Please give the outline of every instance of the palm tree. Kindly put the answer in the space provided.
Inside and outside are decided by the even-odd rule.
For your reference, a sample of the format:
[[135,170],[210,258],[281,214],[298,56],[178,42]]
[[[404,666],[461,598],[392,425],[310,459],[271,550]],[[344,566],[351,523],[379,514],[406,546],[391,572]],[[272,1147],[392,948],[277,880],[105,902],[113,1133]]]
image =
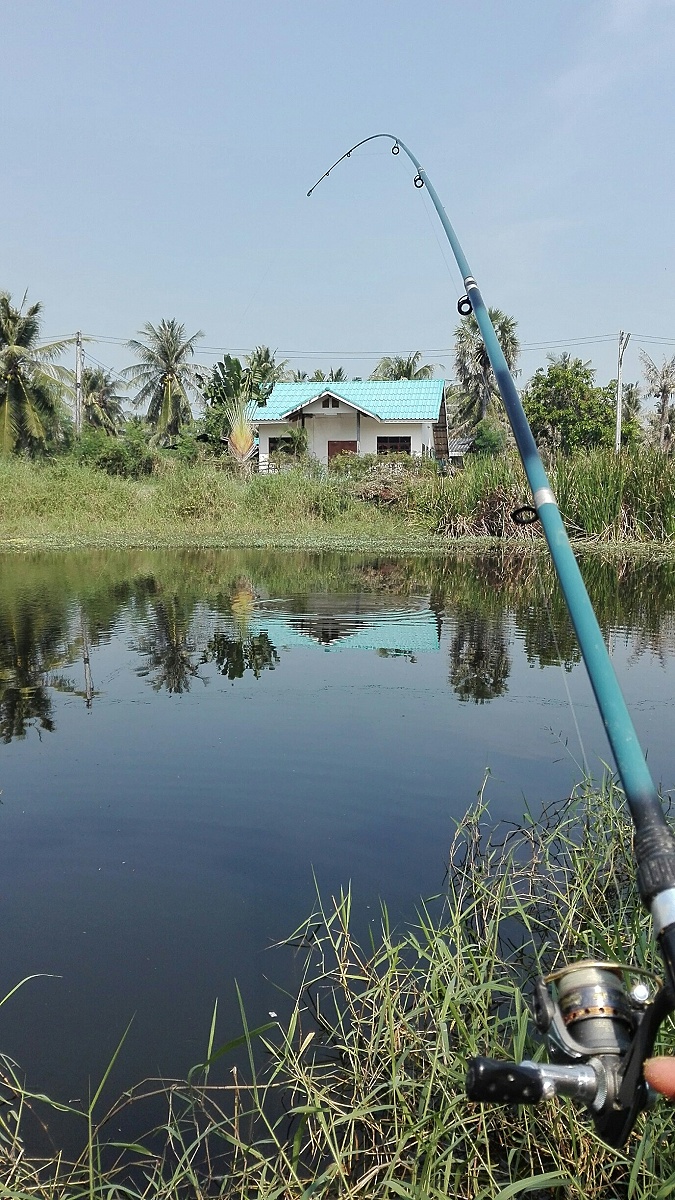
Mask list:
[[432,378],[435,369],[434,364],[420,364],[421,352],[416,351],[406,356],[382,357],[370,378],[374,380],[420,380]]
[[191,626],[194,615],[194,605],[176,596],[153,601],[153,618],[149,621],[147,634],[133,647],[145,656],[146,661],[136,672],[141,677],[149,677],[153,690],[158,692],[164,687],[171,695],[189,692],[192,679],[199,678],[199,662],[193,661],[198,647],[191,634]]
[[296,370],[291,370],[289,373],[289,381],[294,382],[303,382],[308,381],[308,375],[306,371]]
[[58,429],[63,393],[71,391],[73,373],[53,362],[74,339],[66,339],[39,346],[41,304],[37,302],[24,310],[25,296],[19,308],[12,306],[10,294],[0,292],[0,455],[8,455],[17,450],[44,447],[48,435]]
[[644,350],[640,350],[640,356],[643,365],[647,394],[654,397],[657,401],[656,422],[658,433],[659,448],[664,452],[669,449],[672,433],[669,420],[670,401],[675,391],[675,355],[669,360],[665,360],[659,368]]
[[101,367],[85,367],[82,376],[82,390],[84,423],[90,427],[103,430],[111,436],[115,436],[119,428],[125,422],[122,407],[123,397],[116,392],[116,384],[112,377],[111,372]]
[[347,380],[347,374],[341,366],[337,368],[330,368],[328,374],[319,369],[315,370],[310,378],[310,382],[343,382]]
[[456,619],[456,626],[450,649],[450,682],[460,701],[482,704],[507,692],[511,663],[508,651],[508,642],[502,620],[498,616],[495,620],[474,612],[460,611]]
[[277,363],[273,352],[267,346],[259,345],[246,359],[246,367],[244,373],[244,387],[247,401],[255,400],[258,405],[265,405],[275,384],[287,378],[287,360]]
[[[491,399],[498,395],[495,379],[475,316],[472,314],[463,318],[455,333],[455,368],[458,381],[464,394],[462,414],[466,420],[469,416],[474,424],[485,418],[489,410]],[[510,371],[514,372],[520,348],[516,332],[517,322],[497,308],[489,308],[488,312]]]
[[192,415],[189,400],[189,393],[199,394],[201,377],[198,369],[189,360],[193,357],[195,342],[204,335],[200,330],[187,339],[184,326],[173,319],[160,321],[156,328],[148,321],[140,332],[145,336],[146,342],[131,340],[127,344],[140,361],[122,371],[130,386],[140,388],[132,403],[137,407],[148,403],[147,419],[160,438],[175,437],[183,424],[190,421]]

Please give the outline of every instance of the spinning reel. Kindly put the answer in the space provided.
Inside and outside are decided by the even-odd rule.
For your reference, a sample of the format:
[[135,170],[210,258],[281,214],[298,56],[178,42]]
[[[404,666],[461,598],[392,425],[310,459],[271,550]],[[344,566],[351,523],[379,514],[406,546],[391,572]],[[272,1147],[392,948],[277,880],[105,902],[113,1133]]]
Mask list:
[[[626,1143],[639,1112],[651,1102],[650,1090],[643,1077],[643,1063],[651,1054],[658,1027],[675,1006],[673,995],[649,971],[593,960],[583,960],[536,979],[532,1007],[535,1024],[546,1039],[550,1061],[511,1063],[480,1057],[469,1061],[466,1089],[469,1100],[506,1104],[535,1104],[565,1095],[587,1106],[598,1133],[608,1145],[618,1148]],[[649,979],[653,986],[638,981],[628,992],[625,980],[632,975]]]

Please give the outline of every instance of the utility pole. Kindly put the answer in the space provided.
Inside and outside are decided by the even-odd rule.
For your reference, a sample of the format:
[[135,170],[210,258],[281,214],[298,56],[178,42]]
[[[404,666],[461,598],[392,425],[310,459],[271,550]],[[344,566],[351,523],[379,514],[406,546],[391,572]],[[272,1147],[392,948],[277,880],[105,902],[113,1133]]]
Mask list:
[[621,442],[622,410],[622,368],[623,356],[631,336],[631,334],[620,331],[619,335],[618,346],[617,390],[616,413],[615,453],[618,454],[620,450]]
[[76,335],[76,354],[75,377],[75,432],[77,437],[81,435],[82,419],[82,336],[79,330]]

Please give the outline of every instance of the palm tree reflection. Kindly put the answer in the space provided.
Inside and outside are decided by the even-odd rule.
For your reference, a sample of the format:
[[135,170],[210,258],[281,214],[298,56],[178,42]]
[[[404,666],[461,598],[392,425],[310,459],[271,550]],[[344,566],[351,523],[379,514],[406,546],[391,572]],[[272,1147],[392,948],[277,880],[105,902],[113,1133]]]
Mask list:
[[63,654],[62,631],[58,624],[44,623],[42,612],[23,604],[4,614],[0,624],[0,736],[7,745],[15,738],[24,738],[30,726],[50,732],[55,728],[49,689],[54,682],[49,673],[58,666],[62,666],[69,656]]
[[171,694],[181,694],[189,691],[193,678],[199,678],[206,682],[199,674],[199,661],[192,660],[198,649],[190,634],[190,628],[194,612],[194,604],[185,605],[177,596],[166,599],[155,599],[152,603],[152,616],[149,621],[147,633],[134,646],[147,660],[136,672],[142,678],[149,677],[153,690],[159,692],[163,687]]
[[482,704],[506,693],[511,664],[503,622],[498,618],[488,618],[473,611],[460,611],[455,618],[455,630],[450,647],[450,682],[460,701],[470,701],[477,704]]
[[256,596],[255,590],[249,579],[242,578],[236,585],[230,601],[230,605],[235,627],[234,635],[224,632],[216,632],[209,642],[202,659],[204,663],[214,661],[221,673],[231,681],[243,677],[246,671],[251,671],[257,680],[265,669],[274,670],[280,658],[266,631],[250,634],[250,621],[254,611]]
[[216,633],[210,640],[202,662],[214,661],[220,672],[231,681],[243,677],[246,671],[251,671],[257,680],[265,669],[274,670],[276,665],[280,661],[280,657],[267,632],[262,631],[258,634],[242,637],[231,637],[224,633]]

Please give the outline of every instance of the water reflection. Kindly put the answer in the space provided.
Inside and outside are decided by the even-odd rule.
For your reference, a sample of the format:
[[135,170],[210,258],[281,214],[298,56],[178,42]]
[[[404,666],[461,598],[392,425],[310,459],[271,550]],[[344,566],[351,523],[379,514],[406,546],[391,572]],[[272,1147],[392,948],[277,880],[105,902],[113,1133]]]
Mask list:
[[449,679],[452,687],[460,700],[483,704],[507,692],[511,662],[507,646],[507,638],[503,620],[491,620],[480,614],[465,611],[459,613],[455,620],[455,627],[450,646],[450,670]]
[[[181,1074],[202,1056],[215,996],[221,1001],[222,1042],[241,1032],[232,978],[238,977],[251,1022],[261,1024],[281,1000],[263,974],[291,991],[295,983],[260,953],[299,925],[315,900],[315,877],[324,893],[353,881],[355,905],[366,924],[382,896],[397,921],[413,914],[420,897],[440,888],[453,827],[491,769],[490,800],[494,816],[518,820],[523,811],[568,795],[579,771],[560,746],[577,735],[567,705],[572,702],[593,770],[608,750],[566,616],[545,559],[503,553],[403,559],[369,555],[142,550],[0,557],[0,734],[2,745],[0,869],[5,907],[0,951],[8,985],[37,971],[63,978],[35,981],[16,1006],[3,1007],[2,1051],[32,1070],[36,1089],[67,1098],[86,1094],[86,1078],[101,1075],[132,1012],[138,1014],[124,1049],[119,1091],[145,1074]],[[675,566],[590,559],[582,565],[655,775],[671,786],[675,631]],[[540,668],[562,661],[569,673]]]
[[[512,666],[510,642],[516,632],[531,666],[562,665],[568,672],[580,660],[576,639],[546,560],[514,552],[393,560],[357,555],[282,553],[264,551],[140,552],[6,557],[0,581],[0,736],[6,744],[35,728],[39,734],[55,730],[53,692],[62,691],[83,699],[89,709],[98,695],[92,673],[92,650],[110,641],[120,623],[133,627],[128,646],[139,659],[133,670],[156,691],[181,696],[208,679],[201,669],[211,664],[231,682],[278,668],[288,650],[314,647],[324,652],[362,650],[415,662],[419,653],[447,653],[447,682],[460,700],[483,705],[507,694]],[[675,566],[671,563],[589,558],[581,564],[602,626],[609,638],[630,638],[632,661],[648,654],[664,663],[675,638]],[[79,680],[70,670],[80,662]]]
[[264,670],[274,670],[281,658],[266,632],[255,635],[232,637],[225,633],[215,633],[206,649],[202,662],[213,662],[217,665],[219,672],[231,681],[243,678],[246,671],[252,672],[255,679],[259,679]]
[[38,605],[27,605],[18,598],[5,608],[0,619],[0,735],[6,744],[14,738],[24,738],[31,726],[40,731],[52,732],[54,725],[50,689],[66,686],[56,672],[73,659],[73,649],[66,644],[67,613],[61,614],[61,620]]
[[190,690],[191,682],[199,676],[198,646],[192,635],[192,626],[195,604],[174,595],[165,599],[154,599],[151,604],[151,613],[147,619],[146,632],[132,646],[142,657],[144,661],[135,671],[139,677],[148,679],[154,691],[159,691],[164,688],[170,694],[182,694]]

